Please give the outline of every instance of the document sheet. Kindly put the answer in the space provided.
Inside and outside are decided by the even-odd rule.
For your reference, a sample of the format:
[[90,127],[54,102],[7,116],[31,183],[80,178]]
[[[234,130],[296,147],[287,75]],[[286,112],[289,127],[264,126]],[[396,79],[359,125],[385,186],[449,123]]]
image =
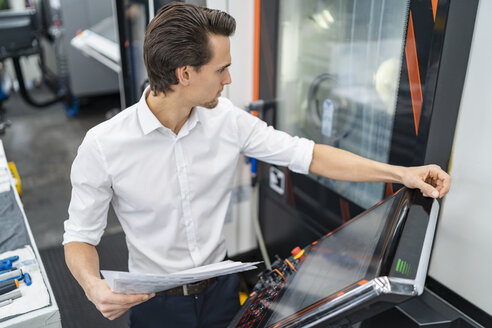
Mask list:
[[227,260],[217,263],[194,268],[169,274],[160,275],[135,273],[116,271],[100,270],[103,276],[113,292],[128,294],[143,293],[149,293],[167,290],[179,286],[186,284],[191,284],[202,280],[224,275],[255,269],[258,262],[248,262],[244,263]]

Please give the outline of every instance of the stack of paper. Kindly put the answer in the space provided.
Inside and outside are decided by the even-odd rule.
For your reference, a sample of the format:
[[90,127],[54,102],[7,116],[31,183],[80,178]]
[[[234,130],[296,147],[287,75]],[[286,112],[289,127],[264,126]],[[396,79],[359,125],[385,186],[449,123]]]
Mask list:
[[129,272],[101,270],[101,272],[113,292],[129,294],[138,293],[149,293],[167,290],[179,286],[186,284],[191,284],[206,279],[223,275],[255,269],[258,262],[248,262],[246,263],[229,261],[230,260],[203,266],[169,274],[161,275],[129,273]]

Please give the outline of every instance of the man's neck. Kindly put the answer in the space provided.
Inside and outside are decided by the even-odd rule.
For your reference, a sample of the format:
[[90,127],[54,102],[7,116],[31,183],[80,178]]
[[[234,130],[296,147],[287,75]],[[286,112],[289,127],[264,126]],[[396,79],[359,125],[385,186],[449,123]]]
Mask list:
[[169,92],[165,95],[162,93],[157,94],[155,97],[150,89],[146,97],[146,101],[149,108],[162,125],[170,129],[177,135],[184,124],[190,115],[193,107],[179,100],[184,98],[179,96],[178,92]]

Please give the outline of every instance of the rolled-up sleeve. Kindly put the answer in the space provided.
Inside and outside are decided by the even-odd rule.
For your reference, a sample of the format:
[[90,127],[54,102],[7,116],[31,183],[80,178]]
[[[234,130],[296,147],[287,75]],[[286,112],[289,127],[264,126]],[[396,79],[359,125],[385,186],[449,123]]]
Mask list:
[[244,155],[258,159],[275,165],[286,166],[291,170],[298,173],[305,174],[309,173],[309,169],[312,159],[314,144],[312,140],[290,135],[282,131],[276,130],[261,120],[248,113],[238,109],[236,112],[236,119],[239,135],[241,150]]
[[71,175],[72,191],[71,199],[68,212],[70,217],[64,222],[65,232],[63,238],[63,244],[74,241],[85,242],[94,245],[98,245],[107,223],[107,215],[112,195],[111,181],[107,170],[107,166],[100,146],[95,137],[89,131],[78,150],[77,155],[72,165]]

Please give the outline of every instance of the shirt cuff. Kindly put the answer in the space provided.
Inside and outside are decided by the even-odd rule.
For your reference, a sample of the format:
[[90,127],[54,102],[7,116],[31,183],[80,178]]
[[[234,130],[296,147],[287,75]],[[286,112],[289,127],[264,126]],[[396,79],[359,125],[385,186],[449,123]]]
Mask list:
[[294,152],[293,161],[288,165],[289,169],[297,173],[304,174],[309,173],[309,168],[312,161],[313,152],[314,146],[314,141],[303,138],[298,138],[296,146]]
[[88,233],[91,235],[89,236],[85,233],[78,231],[71,223],[69,219],[64,222],[65,232],[63,236],[63,240],[62,245],[64,245],[70,242],[82,242],[97,246],[99,243],[104,231],[97,233]]

